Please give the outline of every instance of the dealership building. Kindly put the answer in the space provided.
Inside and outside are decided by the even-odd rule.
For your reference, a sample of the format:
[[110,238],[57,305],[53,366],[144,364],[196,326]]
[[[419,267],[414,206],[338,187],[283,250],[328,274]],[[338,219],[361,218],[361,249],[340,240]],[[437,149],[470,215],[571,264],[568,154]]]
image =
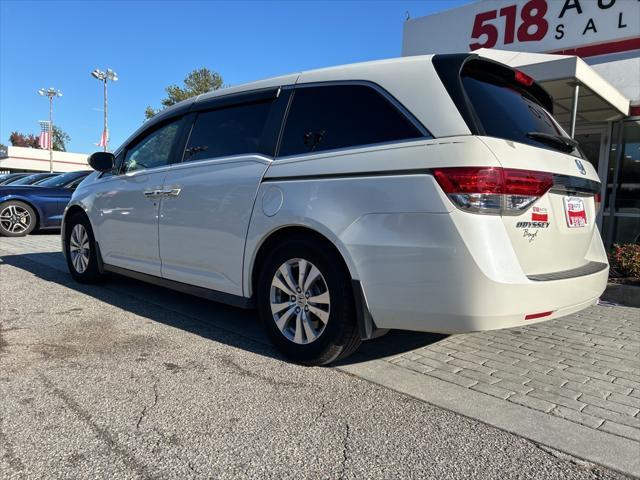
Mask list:
[[7,148],[0,148],[0,173],[13,173],[24,172],[28,173],[43,172],[48,172],[52,165],[53,171],[62,173],[79,170],[86,170],[90,168],[87,162],[88,158],[86,154],[56,151],[52,151],[52,162],[50,162],[49,150],[33,148],[8,146]]
[[598,216],[597,222],[606,244],[640,242],[640,0],[484,0],[424,17],[410,19],[405,22],[403,38],[403,55],[472,52],[512,66],[535,78],[554,98],[554,115],[561,125],[580,142],[589,160],[596,168],[602,181],[603,207]]

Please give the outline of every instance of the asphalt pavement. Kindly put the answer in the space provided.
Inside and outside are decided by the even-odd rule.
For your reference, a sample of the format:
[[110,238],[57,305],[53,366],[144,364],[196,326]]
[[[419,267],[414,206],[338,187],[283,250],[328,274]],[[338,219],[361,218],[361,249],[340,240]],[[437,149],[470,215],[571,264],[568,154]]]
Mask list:
[[267,342],[253,312],[239,310],[116,276],[102,285],[88,286],[75,283],[66,271],[56,235],[37,235],[22,239],[0,239],[0,478],[366,478],[503,479],[507,478],[564,479],[624,478],[616,472],[564,455],[507,432],[360,379],[333,368],[305,368],[284,361]]

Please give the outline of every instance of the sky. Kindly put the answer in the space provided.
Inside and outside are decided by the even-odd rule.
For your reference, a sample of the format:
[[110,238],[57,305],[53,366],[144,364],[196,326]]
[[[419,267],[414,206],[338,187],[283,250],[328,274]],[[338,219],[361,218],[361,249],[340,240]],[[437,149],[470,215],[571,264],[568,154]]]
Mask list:
[[413,18],[466,4],[470,0],[272,1],[207,1],[203,0],[107,1],[48,1],[0,0],[0,143],[7,145],[11,131],[39,134],[38,120],[48,119],[48,100],[36,94],[39,88],[55,87],[63,92],[63,97],[54,99],[54,122],[72,137],[66,151],[89,153],[98,149],[103,119],[102,84],[89,74],[96,68],[113,68],[120,77],[118,82],[109,84],[109,107],[110,149],[114,149],[142,124],[146,106],[159,107],[166,85],[179,84],[190,71],[203,67],[219,72],[227,86],[313,68],[401,56],[403,22],[408,11]]

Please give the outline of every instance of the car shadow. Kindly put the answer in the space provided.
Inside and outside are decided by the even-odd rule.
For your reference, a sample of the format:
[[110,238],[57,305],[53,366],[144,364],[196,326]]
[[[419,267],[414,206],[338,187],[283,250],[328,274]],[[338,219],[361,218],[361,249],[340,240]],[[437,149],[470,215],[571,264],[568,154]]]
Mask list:
[[[186,331],[204,338],[247,350],[261,355],[279,359],[284,359],[270,344],[254,310],[243,310],[118,275],[110,274],[103,283],[93,285],[79,284],[68,273],[63,255],[59,252],[39,252],[33,253],[6,255],[0,257],[1,262],[26,271],[46,281],[60,284],[91,297],[142,317]],[[344,365],[397,355],[437,342],[445,335],[392,330],[384,336],[363,343],[356,354],[338,363]]]

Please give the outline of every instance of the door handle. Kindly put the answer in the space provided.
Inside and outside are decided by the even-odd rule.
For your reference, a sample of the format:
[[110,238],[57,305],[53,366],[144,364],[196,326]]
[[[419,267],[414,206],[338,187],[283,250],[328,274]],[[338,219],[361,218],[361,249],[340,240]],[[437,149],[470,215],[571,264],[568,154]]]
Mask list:
[[176,197],[180,194],[181,190],[181,188],[169,188],[171,189],[166,189],[162,191],[162,194],[165,196],[172,197]]
[[148,198],[154,198],[158,197],[162,195],[163,191],[158,189],[153,189],[151,190],[146,190],[142,193]]

